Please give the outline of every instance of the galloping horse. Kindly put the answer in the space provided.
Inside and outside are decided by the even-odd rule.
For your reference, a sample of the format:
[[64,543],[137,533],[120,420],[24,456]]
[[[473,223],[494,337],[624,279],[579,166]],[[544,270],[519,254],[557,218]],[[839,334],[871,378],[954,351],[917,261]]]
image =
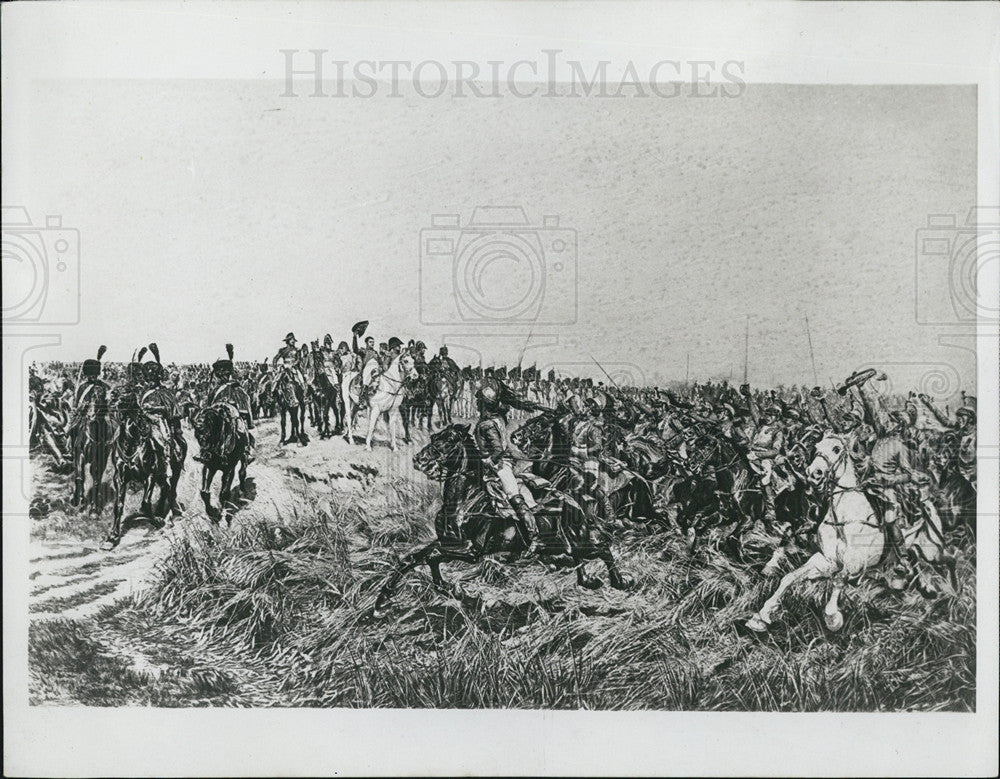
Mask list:
[[[366,449],[370,451],[372,438],[381,416],[386,420],[392,450],[397,450],[397,436],[396,421],[403,398],[405,380],[416,378],[413,359],[408,353],[394,358],[385,371],[378,376],[376,390],[368,399],[369,418],[366,439]],[[356,376],[351,382],[345,398],[347,407],[345,415],[347,431],[346,436],[348,442],[352,442],[351,422],[359,407],[361,391],[360,377]],[[344,380],[345,386],[348,380],[346,373]]]
[[[139,400],[134,392],[126,392],[112,402],[112,409],[117,422],[112,448],[113,478],[115,497],[112,528],[100,547],[108,552],[119,544],[122,532],[122,518],[128,485],[134,481],[143,484],[143,496],[139,513],[144,517],[156,521],[162,525],[171,497],[170,478],[168,474],[168,454],[155,441],[152,430],[152,423],[139,406]],[[155,487],[161,490],[156,514],[152,509],[152,494]]]
[[[247,457],[250,443],[249,434],[240,419],[240,411],[233,404],[223,402],[199,410],[193,415],[192,420],[195,436],[199,444],[202,466],[201,495],[208,515],[215,523],[224,518],[229,524],[234,506],[230,501],[232,485],[236,470],[239,465],[240,491],[244,492],[247,479]],[[213,506],[211,499],[211,485],[216,473],[221,471],[222,475],[219,497],[221,509]]]
[[[518,530],[513,512],[499,505],[504,501],[484,487],[482,476],[482,459],[466,424],[454,424],[434,434],[427,445],[414,458],[414,466],[433,479],[445,482],[443,504],[435,522],[438,539],[404,556],[380,590],[374,609],[375,616],[381,615],[395,592],[403,576],[418,565],[428,565],[435,586],[441,589],[448,588],[440,572],[441,564],[447,562],[475,563],[487,556],[502,553],[520,554],[525,548],[525,542]],[[543,480],[536,480],[539,500],[534,512],[541,541],[552,562],[561,567],[576,568],[578,585],[594,590],[602,585],[600,578],[588,576],[584,569],[587,561],[600,559],[606,564],[612,587],[628,590],[634,582],[619,571],[606,535],[585,522],[570,525],[561,522],[565,503],[572,499]],[[472,545],[469,551],[441,544],[448,525],[458,528],[462,537]],[[567,541],[571,552],[565,555]]]
[[[747,627],[758,632],[766,631],[786,591],[799,581],[826,578],[833,579],[833,589],[824,610],[825,623],[832,632],[843,627],[844,618],[839,606],[839,598],[847,580],[855,579],[881,562],[886,544],[886,531],[869,499],[861,489],[850,453],[854,442],[852,437],[827,432],[815,449],[815,457],[805,472],[812,488],[819,490],[826,510],[817,528],[818,551],[802,566],[784,576],[775,592],[746,623]],[[940,527],[927,527],[926,520],[903,531],[905,548],[918,546],[926,559],[933,561],[941,558]]]
[[108,416],[107,394],[103,384],[95,383],[83,390],[73,413],[68,429],[74,475],[74,489],[70,504],[77,506],[86,503],[85,488],[86,473],[89,469],[92,482],[90,508],[99,516],[103,509],[102,480],[110,454],[113,426]]

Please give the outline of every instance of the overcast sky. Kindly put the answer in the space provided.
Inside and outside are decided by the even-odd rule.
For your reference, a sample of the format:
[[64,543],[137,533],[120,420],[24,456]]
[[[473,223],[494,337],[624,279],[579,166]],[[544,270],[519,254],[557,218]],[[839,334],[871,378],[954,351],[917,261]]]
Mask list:
[[[267,82],[77,82],[40,83],[30,110],[32,189],[27,205],[36,224],[55,212],[81,235],[81,323],[63,331],[63,346],[45,355],[80,360],[106,342],[109,359],[126,359],[137,345],[157,340],[166,360],[210,360],[222,355],[226,341],[236,344],[237,359],[273,355],[289,329],[302,341],[331,333],[339,342],[355,320],[369,319],[376,339],[422,337],[432,350],[447,339],[461,361],[516,361],[533,331],[525,363],[567,366],[596,359],[616,373],[679,378],[721,375],[743,376],[745,318],[750,315],[749,376],[753,383],[814,381],[803,317],[809,318],[819,381],[841,378],[861,365],[885,364],[899,385],[916,385],[941,366],[953,366],[965,388],[974,386],[973,355],[937,341],[944,330],[916,323],[914,293],[949,295],[942,274],[916,279],[915,235],[933,213],[966,213],[976,200],[976,103],[972,87],[829,87],[749,85],[739,99],[439,98],[281,98],[282,84]],[[574,232],[538,231],[522,247],[545,246],[536,265],[482,250],[477,273],[455,265],[444,244],[422,259],[421,232],[436,213],[460,214],[463,225],[479,205],[520,205],[534,228],[549,214]],[[457,310],[449,296],[500,306],[525,296],[561,326],[500,323],[479,311],[480,322],[443,326],[425,324]],[[569,239],[556,273],[555,238]],[[448,238],[462,231],[447,229],[426,237]]]

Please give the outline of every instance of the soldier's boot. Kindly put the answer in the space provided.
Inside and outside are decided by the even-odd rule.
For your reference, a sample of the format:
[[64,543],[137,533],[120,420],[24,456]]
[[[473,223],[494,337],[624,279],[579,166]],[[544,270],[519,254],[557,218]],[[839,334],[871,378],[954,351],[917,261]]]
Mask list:
[[910,570],[907,559],[904,536],[897,517],[897,511],[894,507],[886,509],[885,516],[888,541],[896,561],[890,573],[888,581],[890,588],[897,590],[904,590],[909,580]]
[[764,519],[767,524],[772,525],[776,524],[775,494],[773,485],[767,483],[763,488],[765,507]]
[[598,490],[597,495],[601,513],[606,524],[610,526],[617,526],[621,525],[609,495],[602,490]]
[[510,503],[513,508],[518,519],[522,534],[527,544],[527,548],[524,554],[525,557],[537,557],[543,546],[539,541],[537,525],[533,514],[527,505],[525,498],[520,494],[509,498]]

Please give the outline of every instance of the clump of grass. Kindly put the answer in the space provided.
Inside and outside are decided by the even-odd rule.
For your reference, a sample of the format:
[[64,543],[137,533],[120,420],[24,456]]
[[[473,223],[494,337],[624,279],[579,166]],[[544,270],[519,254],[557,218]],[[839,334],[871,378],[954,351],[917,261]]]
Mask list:
[[871,576],[846,588],[841,603],[847,621],[839,633],[828,632],[821,613],[831,585],[826,582],[806,582],[789,592],[775,625],[765,637],[744,636],[737,628],[772,592],[777,582],[707,546],[689,554],[684,541],[666,529],[624,535],[614,548],[621,565],[638,583],[633,592],[578,590],[571,573],[549,573],[537,563],[446,565],[443,573],[462,590],[448,596],[431,589],[426,572],[416,571],[405,580],[387,617],[375,620],[371,607],[382,578],[400,555],[430,535],[435,492],[403,483],[388,501],[326,506],[305,500],[284,523],[247,522],[229,534],[184,534],[165,560],[158,585],[147,592],[137,608],[159,623],[183,625],[186,639],[219,655],[228,651],[255,658],[281,686],[281,700],[296,705],[366,707],[549,708],[793,711],[973,710],[975,698],[975,546],[960,550],[957,559],[958,592],[930,600],[915,592],[895,593]]

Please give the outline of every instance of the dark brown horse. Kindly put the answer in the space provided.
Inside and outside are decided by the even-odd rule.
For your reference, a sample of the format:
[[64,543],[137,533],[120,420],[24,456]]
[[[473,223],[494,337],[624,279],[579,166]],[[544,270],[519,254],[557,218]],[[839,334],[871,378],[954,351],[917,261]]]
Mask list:
[[[139,406],[139,400],[134,390],[126,390],[112,400],[112,412],[116,422],[116,427],[111,454],[115,495],[113,523],[108,535],[102,544],[102,549],[111,550],[119,544],[122,533],[122,520],[128,487],[132,482],[143,485],[143,495],[139,515],[162,526],[166,512],[170,505],[171,488],[168,467],[169,454],[156,441],[153,434],[153,423]],[[152,505],[152,493],[157,486],[160,490],[158,510],[154,513]]]
[[[201,494],[208,516],[215,522],[225,519],[229,525],[236,506],[231,500],[233,481],[238,467],[240,483],[240,495],[246,495],[248,483],[247,478],[247,458],[250,440],[248,431],[240,418],[240,412],[233,404],[219,403],[197,411],[193,416],[192,422],[196,439],[200,447],[200,459],[202,463]],[[218,472],[222,473],[219,498],[221,508],[213,506],[211,498],[211,485]]]
[[[435,433],[428,444],[414,458],[414,466],[433,479],[444,481],[443,505],[435,521],[438,538],[404,556],[381,589],[374,608],[376,617],[383,613],[403,577],[418,565],[428,565],[435,587],[448,589],[439,567],[446,562],[474,563],[488,556],[503,553],[518,556],[527,546],[518,530],[515,516],[483,481],[481,457],[470,434],[468,425],[455,424]],[[578,585],[591,589],[601,587],[601,579],[586,575],[585,566],[588,561],[600,559],[606,565],[612,586],[618,589],[629,589],[633,580],[620,572],[610,549],[609,539],[588,521],[563,523],[564,507],[573,499],[538,479],[535,485],[537,505],[534,511],[545,553],[556,567],[576,568]],[[458,528],[469,549],[463,549],[441,543],[450,527]],[[570,554],[565,553],[568,542]]]

